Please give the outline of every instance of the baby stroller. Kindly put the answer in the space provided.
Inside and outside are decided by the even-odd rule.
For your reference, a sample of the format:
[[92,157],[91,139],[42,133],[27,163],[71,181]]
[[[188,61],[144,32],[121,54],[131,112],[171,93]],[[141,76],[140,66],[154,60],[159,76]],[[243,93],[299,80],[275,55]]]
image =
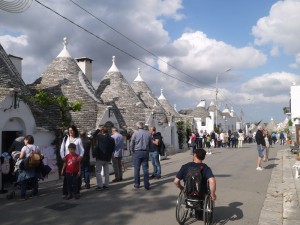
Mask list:
[[[20,160],[19,161],[20,152],[15,150],[12,154],[13,164],[14,162],[13,183],[12,190],[6,195],[7,199],[14,199],[16,190],[21,188],[21,183],[25,178],[26,180],[26,189],[28,190],[33,188],[33,178],[35,177],[27,178],[24,169],[24,159]],[[45,166],[42,162],[39,168],[37,168],[36,176],[39,180],[43,180],[46,175],[48,175],[51,170],[50,166]],[[47,170],[45,174],[45,169]]]

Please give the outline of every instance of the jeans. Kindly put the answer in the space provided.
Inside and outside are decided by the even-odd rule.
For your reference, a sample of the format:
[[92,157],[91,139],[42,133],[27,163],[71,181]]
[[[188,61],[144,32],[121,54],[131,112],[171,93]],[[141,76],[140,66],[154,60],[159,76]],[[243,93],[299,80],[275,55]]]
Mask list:
[[261,149],[260,145],[257,145],[258,154],[260,158],[264,158],[264,151],[266,147],[264,145]]
[[82,166],[81,169],[81,176],[84,180],[86,189],[88,187],[90,187],[90,178],[89,169],[89,165],[85,165],[87,166]]
[[[68,192],[67,187],[68,189],[67,182],[67,177],[65,171],[64,172],[63,183],[62,194],[64,195],[68,195]],[[82,184],[81,175],[78,180],[77,178],[78,185],[76,186],[78,186],[77,193],[75,194],[80,194],[81,186]]]
[[107,187],[109,187],[109,162],[100,160],[96,160],[95,169],[97,183],[98,187],[103,187],[102,174],[101,176],[102,168],[103,166],[104,171],[105,183],[103,184]]
[[20,182],[21,196],[21,198],[25,198],[26,194],[27,185],[30,184],[30,185],[32,189],[32,195],[38,195],[38,179],[36,177],[32,177],[32,178],[24,180]]
[[156,151],[152,152],[150,152],[150,158],[152,162],[153,168],[153,175],[156,177],[161,177],[161,167],[159,159],[159,153]]
[[196,148],[203,148],[203,138],[199,138],[198,142],[197,140],[197,144]]
[[149,169],[148,171],[149,165],[148,166],[149,156],[149,152],[147,151],[134,151],[133,155],[134,163],[134,187],[139,188],[140,186],[140,169],[141,165],[142,165],[144,181],[144,187],[145,189],[149,189],[150,188],[149,179]]
[[236,147],[235,148],[238,146],[237,145],[237,139],[231,139],[232,148]]
[[118,180],[122,180],[122,165],[121,163],[122,157],[112,157],[113,169],[114,169],[115,177]]
[[68,196],[69,195],[76,194],[74,195],[78,194],[79,186],[78,188],[79,180],[78,182],[79,178],[79,177],[77,173],[66,173],[66,183]]

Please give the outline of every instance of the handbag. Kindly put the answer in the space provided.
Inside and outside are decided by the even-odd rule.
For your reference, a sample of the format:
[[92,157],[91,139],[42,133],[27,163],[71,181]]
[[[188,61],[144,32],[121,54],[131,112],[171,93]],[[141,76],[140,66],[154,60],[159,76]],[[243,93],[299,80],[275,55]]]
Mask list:
[[34,153],[36,152],[31,151],[29,155],[24,161],[24,167],[25,169],[29,168],[38,167],[41,163],[41,155],[38,153]]

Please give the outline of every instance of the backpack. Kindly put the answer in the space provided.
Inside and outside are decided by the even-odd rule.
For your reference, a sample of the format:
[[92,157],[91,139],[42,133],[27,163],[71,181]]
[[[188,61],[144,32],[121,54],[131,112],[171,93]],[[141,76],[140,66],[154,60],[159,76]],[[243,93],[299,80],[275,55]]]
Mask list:
[[203,180],[203,171],[205,164],[201,164],[196,166],[191,166],[191,164],[188,168],[188,171],[185,180],[185,194],[188,199],[200,199],[204,198],[205,194],[205,188]]
[[160,132],[156,133],[158,134],[160,138],[159,139],[159,146],[158,144],[159,153],[161,156],[165,156],[165,151],[166,147],[163,141],[163,137],[162,137]]
[[35,167],[39,167],[41,163],[41,155],[39,153],[35,153],[35,152],[31,150],[30,154],[29,155],[25,160],[24,163],[24,167],[25,169]]

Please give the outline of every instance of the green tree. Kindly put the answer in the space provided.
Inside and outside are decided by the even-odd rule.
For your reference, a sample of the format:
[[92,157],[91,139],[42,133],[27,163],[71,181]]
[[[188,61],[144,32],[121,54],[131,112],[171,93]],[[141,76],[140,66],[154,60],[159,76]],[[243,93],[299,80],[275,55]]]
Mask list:
[[58,106],[60,111],[61,120],[62,120],[61,128],[65,128],[71,125],[71,120],[68,115],[69,110],[70,111],[80,111],[82,107],[83,103],[81,101],[77,101],[69,102],[67,97],[63,95],[57,95],[42,90],[38,90],[37,92],[32,98],[36,104],[43,108],[46,108],[51,105]]
[[187,121],[180,120],[176,122],[178,136],[179,148],[182,149],[184,144],[191,134],[192,130],[191,127],[191,123],[188,119]]
[[182,149],[183,147],[184,142],[185,138],[185,124],[183,120],[178,121],[176,122],[177,130],[178,138],[179,148]]
[[43,90],[38,90],[35,95],[31,97],[31,100],[40,107],[45,109],[52,105],[58,107],[60,111],[60,114],[62,123],[58,125],[57,129],[55,131],[55,135],[56,137],[52,144],[56,146],[57,163],[59,170],[59,172],[62,166],[62,161],[60,157],[60,151],[59,153],[61,143],[63,138],[63,134],[64,130],[70,126],[72,122],[70,117],[68,115],[69,111],[75,111],[73,112],[80,111],[81,109],[83,104],[81,101],[77,101],[69,102],[67,97],[62,95],[56,95],[52,93],[47,92]]

